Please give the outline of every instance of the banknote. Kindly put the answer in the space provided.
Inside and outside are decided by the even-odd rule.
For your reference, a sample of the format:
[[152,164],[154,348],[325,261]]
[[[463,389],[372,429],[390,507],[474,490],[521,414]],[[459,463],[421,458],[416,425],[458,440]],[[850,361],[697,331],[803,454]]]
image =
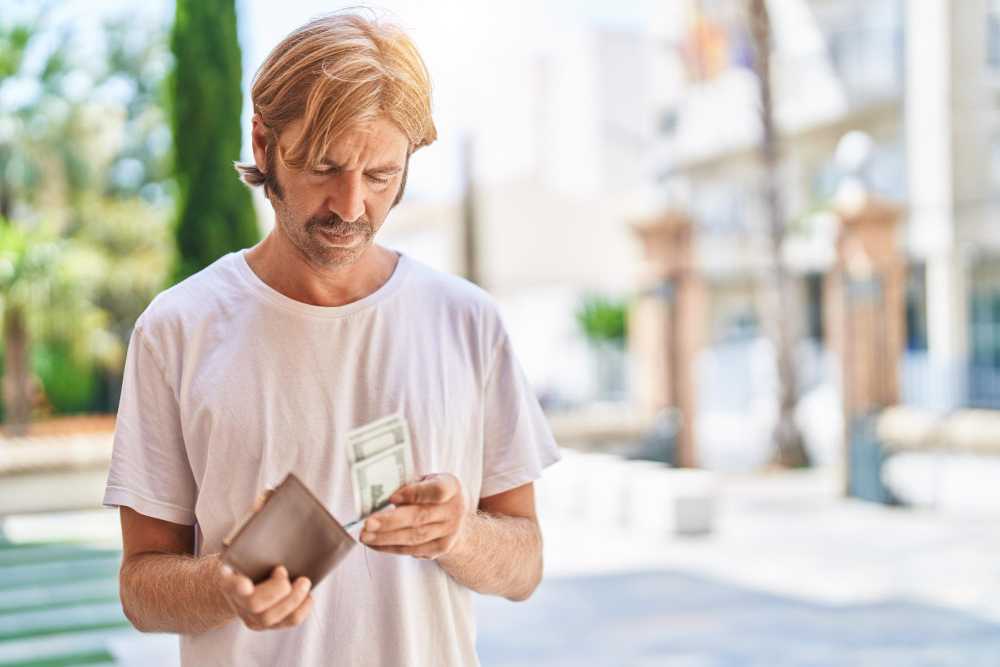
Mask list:
[[366,516],[389,504],[389,499],[396,490],[408,481],[409,477],[407,450],[402,446],[396,446],[370,458],[352,464],[352,476],[355,483],[356,500],[361,516]]
[[395,412],[386,416],[350,430],[346,435],[347,440],[353,440],[359,438],[363,438],[368,433],[380,430],[390,424],[398,422],[403,418],[400,412]]
[[353,463],[372,457],[395,446],[402,445],[410,449],[410,438],[407,423],[404,417],[398,413],[351,431],[347,435],[349,460]]
[[389,498],[399,487],[413,479],[414,471],[411,443],[407,421],[401,413],[394,413],[352,430],[346,436],[348,457],[351,464],[351,473],[357,510],[364,517],[386,506]]

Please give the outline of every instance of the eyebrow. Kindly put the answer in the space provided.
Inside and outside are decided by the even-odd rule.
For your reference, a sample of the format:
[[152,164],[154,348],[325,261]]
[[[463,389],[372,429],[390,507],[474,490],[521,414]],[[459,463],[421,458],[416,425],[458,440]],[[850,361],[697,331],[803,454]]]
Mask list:
[[[372,174],[393,175],[402,171],[402,166],[395,163],[389,163],[365,170],[365,173]],[[331,162],[324,162],[317,166],[319,171],[326,173],[332,173],[342,170],[341,165]]]

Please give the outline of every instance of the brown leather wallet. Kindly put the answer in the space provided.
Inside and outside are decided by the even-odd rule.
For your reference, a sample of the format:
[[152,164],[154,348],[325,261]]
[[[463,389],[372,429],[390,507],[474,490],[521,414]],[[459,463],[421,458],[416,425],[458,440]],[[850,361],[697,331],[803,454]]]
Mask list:
[[290,473],[270,494],[259,509],[250,513],[225,539],[221,559],[235,569],[257,583],[268,578],[276,566],[285,565],[292,581],[301,576],[309,577],[313,588],[358,544],[298,477]]

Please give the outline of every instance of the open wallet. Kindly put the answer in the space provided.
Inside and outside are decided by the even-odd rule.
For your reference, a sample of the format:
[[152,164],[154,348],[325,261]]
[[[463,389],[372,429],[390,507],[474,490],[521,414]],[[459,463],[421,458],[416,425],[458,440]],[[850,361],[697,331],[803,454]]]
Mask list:
[[276,566],[284,564],[292,581],[301,575],[309,578],[313,588],[358,544],[317,497],[296,475],[289,473],[266,499],[261,507],[247,515],[225,538],[221,559],[239,572],[250,578],[255,584],[267,579]]

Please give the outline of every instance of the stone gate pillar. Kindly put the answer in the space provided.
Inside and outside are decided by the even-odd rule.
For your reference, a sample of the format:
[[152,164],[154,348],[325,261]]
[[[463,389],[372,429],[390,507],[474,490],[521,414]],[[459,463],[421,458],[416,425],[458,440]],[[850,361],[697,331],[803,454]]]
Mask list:
[[695,266],[692,223],[685,214],[675,211],[669,211],[657,217],[635,223],[632,228],[641,241],[644,253],[640,293],[630,312],[629,347],[635,370],[636,393],[640,411],[649,416],[667,408],[677,409],[680,418],[675,465],[694,468],[698,463],[695,432],[696,402],[697,393],[695,364],[702,342],[702,323],[704,316],[704,288]]
[[874,420],[878,410],[898,403],[900,399],[899,376],[905,344],[905,318],[906,262],[897,237],[903,208],[867,194],[850,205],[841,203],[834,209],[841,221],[835,264],[826,279],[825,332],[829,347],[839,359],[846,449],[846,490],[847,494],[877,500],[885,500],[886,493],[880,479],[880,454],[874,434]]
[[903,209],[894,204],[870,196],[853,206],[840,205],[835,211],[841,221],[835,265],[827,278],[825,333],[831,348],[840,358],[845,411],[849,414],[860,414],[898,403],[900,395],[899,374],[905,343],[905,299],[906,264],[896,236]]

